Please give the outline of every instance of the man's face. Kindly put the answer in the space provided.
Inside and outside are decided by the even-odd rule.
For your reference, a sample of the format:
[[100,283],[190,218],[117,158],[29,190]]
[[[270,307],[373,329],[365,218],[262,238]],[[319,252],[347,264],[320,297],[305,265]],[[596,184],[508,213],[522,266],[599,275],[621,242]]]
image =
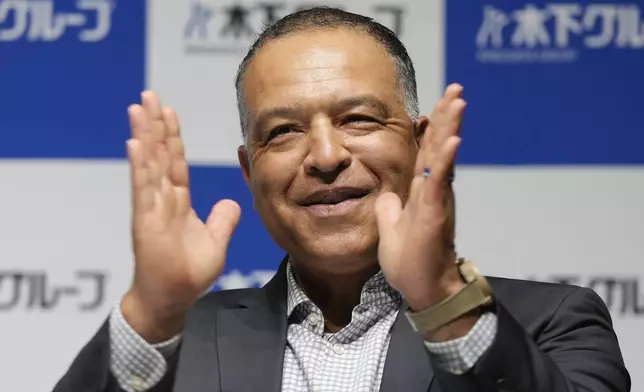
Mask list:
[[239,147],[239,159],[255,201],[255,206],[275,241],[295,259],[313,269],[350,273],[376,261],[378,237],[374,206],[377,196],[386,191],[396,192],[405,202],[413,172],[417,149],[415,124],[405,111],[394,62],[382,46],[364,33],[342,29],[309,31],[273,41],[262,48],[250,65],[245,76],[244,89],[248,114],[248,147]]

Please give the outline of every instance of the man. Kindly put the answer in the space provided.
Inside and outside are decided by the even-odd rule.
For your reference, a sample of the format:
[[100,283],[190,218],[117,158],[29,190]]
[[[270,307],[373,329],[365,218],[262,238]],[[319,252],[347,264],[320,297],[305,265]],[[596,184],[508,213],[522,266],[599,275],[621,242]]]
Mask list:
[[454,200],[451,185],[464,102],[460,85],[450,85],[429,118],[418,116],[415,72],[406,50],[391,31],[365,17],[333,9],[317,8],[286,16],[261,35],[241,64],[236,84],[244,145],[238,149],[240,166],[255,200],[255,207],[276,243],[288,253],[272,281],[262,289],[233,290],[203,295],[222,272],[228,243],[241,213],[235,201],[219,201],[204,224],[191,209],[186,163],[176,115],[170,108],[162,108],[153,92],[143,92],[141,104],[129,108],[132,136],[127,145],[132,172],[135,273],[133,284],[109,319],[80,354],[54,391],[411,391],[454,392],[499,391],[561,392],[566,391],[630,391],[630,382],[606,306],[593,291],[578,287],[482,277],[469,261],[457,260],[454,244]]

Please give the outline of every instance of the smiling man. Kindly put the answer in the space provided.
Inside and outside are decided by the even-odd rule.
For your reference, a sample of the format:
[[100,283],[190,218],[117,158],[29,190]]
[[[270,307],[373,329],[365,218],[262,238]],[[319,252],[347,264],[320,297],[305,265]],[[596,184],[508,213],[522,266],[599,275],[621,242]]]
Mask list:
[[275,242],[288,253],[273,280],[263,288],[204,294],[222,272],[228,243],[240,216],[239,206],[229,199],[217,203],[205,223],[191,209],[187,170],[177,117],[172,109],[162,107],[153,92],[143,92],[141,104],[129,108],[132,131],[128,153],[132,170],[135,273],[133,284],[100,330],[80,354],[54,391],[287,391],[432,391],[629,392],[630,382],[606,306],[593,291],[579,287],[483,277],[471,262],[456,258],[454,239],[453,169],[465,103],[460,85],[450,85],[429,118],[419,116],[414,68],[406,50],[391,31],[365,17],[333,9],[317,8],[285,16],[261,35],[242,62],[236,84],[244,145],[237,150],[242,171],[255,200],[255,207]]

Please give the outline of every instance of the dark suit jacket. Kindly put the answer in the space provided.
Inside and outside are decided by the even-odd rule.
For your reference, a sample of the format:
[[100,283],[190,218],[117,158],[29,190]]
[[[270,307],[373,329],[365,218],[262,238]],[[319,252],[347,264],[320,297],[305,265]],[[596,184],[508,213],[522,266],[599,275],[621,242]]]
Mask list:
[[[401,311],[394,325],[380,391],[385,392],[399,391],[462,392],[505,391],[530,392],[630,392],[630,382],[606,306],[594,291],[581,287],[496,278],[489,278],[497,300],[495,308],[498,319],[498,330],[493,344],[472,370],[462,375],[451,374],[432,364],[432,358],[424,346],[422,337],[414,332]],[[244,289],[210,293],[196,304],[189,315],[184,329],[181,347],[168,364],[168,371],[162,381],[153,388],[153,392],[239,392],[280,392],[283,361],[287,333],[285,264],[263,289]],[[80,353],[64,376],[54,388],[54,392],[111,392],[122,391],[110,371],[110,340],[107,321]]]

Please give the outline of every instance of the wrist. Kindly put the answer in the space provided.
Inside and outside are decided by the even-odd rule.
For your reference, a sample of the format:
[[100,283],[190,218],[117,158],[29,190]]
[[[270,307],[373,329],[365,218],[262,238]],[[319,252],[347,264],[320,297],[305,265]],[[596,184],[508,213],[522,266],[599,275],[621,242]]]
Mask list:
[[426,331],[424,335],[425,340],[432,342],[444,342],[464,337],[470,332],[483,313],[482,308],[477,308],[465,314],[449,323],[442,326],[434,330]]
[[465,287],[465,283],[455,265],[454,268],[450,268],[443,277],[433,284],[428,284],[424,290],[413,293],[405,298],[413,312],[420,312],[430,308],[440,303],[446,299],[457,293]]
[[182,309],[160,308],[148,305],[134,290],[130,290],[123,296],[120,306],[121,312],[125,320],[132,329],[147,342],[151,344],[157,344],[168,340],[180,333],[183,328],[188,310]]
[[416,331],[423,333],[426,339],[432,341],[438,341],[451,340],[466,335],[476,323],[483,313],[483,308],[489,306],[494,302],[492,290],[485,277],[479,273],[474,264],[464,259],[459,259],[456,265],[459,277],[456,281],[452,278],[445,281],[455,283],[435,286],[449,288],[443,290],[433,289],[432,292],[441,294],[427,295],[425,301],[419,295],[419,300],[409,302],[411,309],[406,315]]

